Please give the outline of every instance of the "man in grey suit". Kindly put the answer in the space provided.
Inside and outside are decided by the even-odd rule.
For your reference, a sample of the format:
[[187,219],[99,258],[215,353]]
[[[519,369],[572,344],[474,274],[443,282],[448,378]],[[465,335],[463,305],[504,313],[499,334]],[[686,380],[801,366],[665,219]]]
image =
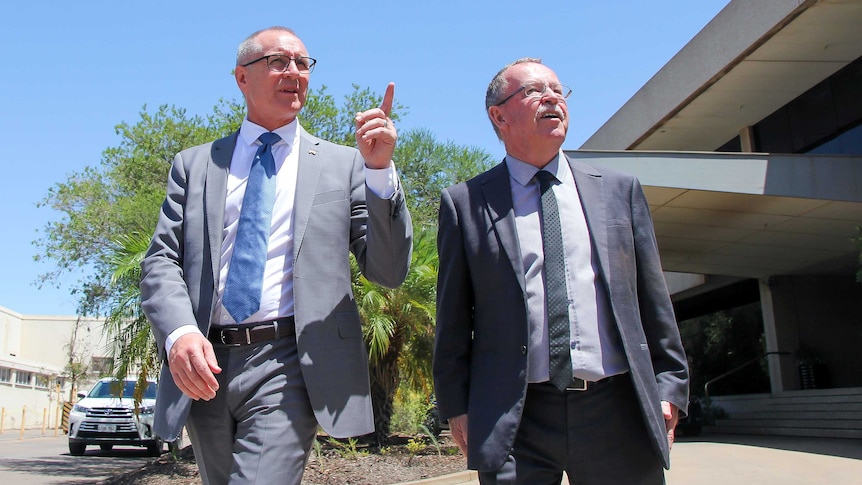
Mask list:
[[539,59],[523,58],[505,67],[491,81],[486,96],[487,113],[507,152],[504,162],[475,178],[442,191],[438,240],[439,265],[434,377],[440,417],[449,419],[452,435],[483,484],[559,484],[564,470],[573,484],[662,484],[679,411],[687,410],[688,376],[686,360],[663,276],[647,202],[636,178],[569,160],[561,151],[569,123],[568,97],[571,92]]
[[[306,101],[310,73],[316,62],[293,31],[278,26],[254,33],[238,47],[235,79],[245,98],[248,112],[239,130],[228,137],[183,151],[174,158],[157,227],[142,267],[142,306],[151,324],[163,363],[155,416],[155,433],[168,440],[175,439],[186,424],[204,484],[274,483],[299,485],[318,424],[332,437],[359,436],[373,431],[367,360],[359,316],[352,296],[349,252],[369,280],[392,288],[402,283],[407,274],[412,248],[411,222],[400,183],[391,160],[398,135],[389,117],[395,85],[389,84],[381,106],[355,115],[358,150],[314,138],[303,130],[296,118]],[[244,244],[255,237],[243,235],[245,205],[271,207],[271,219],[257,235],[262,254],[256,261]],[[263,276],[232,285],[231,267],[244,259]],[[258,192],[270,194],[269,205],[256,201],[264,197]],[[252,296],[235,296],[253,287]],[[256,166],[264,168],[252,178]]]

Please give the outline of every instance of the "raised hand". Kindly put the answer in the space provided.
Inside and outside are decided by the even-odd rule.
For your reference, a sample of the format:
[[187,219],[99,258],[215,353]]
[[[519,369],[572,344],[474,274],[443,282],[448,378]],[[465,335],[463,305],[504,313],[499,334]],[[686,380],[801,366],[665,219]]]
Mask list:
[[389,117],[393,105],[394,91],[394,83],[389,83],[387,87],[380,107],[372,109],[356,114],[355,118],[357,147],[364,159],[368,168],[379,169],[388,167],[393,155],[397,138],[397,131]]

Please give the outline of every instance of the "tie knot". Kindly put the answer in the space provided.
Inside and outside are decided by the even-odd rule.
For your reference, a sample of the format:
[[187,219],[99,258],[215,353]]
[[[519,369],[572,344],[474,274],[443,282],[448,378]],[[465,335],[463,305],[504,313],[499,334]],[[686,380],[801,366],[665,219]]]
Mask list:
[[557,179],[553,174],[548,171],[544,170],[540,170],[535,174],[535,178],[539,181],[540,187],[541,192],[545,192],[553,183]]
[[272,132],[268,132],[260,135],[258,139],[262,144],[271,146],[281,140],[281,137],[277,134]]

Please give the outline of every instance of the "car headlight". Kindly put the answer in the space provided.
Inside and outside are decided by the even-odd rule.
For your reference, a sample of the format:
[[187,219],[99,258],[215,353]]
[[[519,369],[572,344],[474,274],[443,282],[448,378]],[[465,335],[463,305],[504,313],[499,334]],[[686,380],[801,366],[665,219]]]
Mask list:
[[154,406],[143,406],[138,409],[139,414],[153,414],[154,412]]
[[89,408],[82,406],[78,404],[74,404],[72,409],[73,411],[85,414],[89,412]]

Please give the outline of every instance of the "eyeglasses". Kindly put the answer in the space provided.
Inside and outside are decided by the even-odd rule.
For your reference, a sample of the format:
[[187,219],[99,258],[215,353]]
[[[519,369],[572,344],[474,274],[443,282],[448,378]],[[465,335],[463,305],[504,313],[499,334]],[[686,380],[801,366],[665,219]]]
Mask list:
[[533,83],[522,86],[516,91],[499,102],[494,105],[497,106],[501,106],[519,93],[523,91],[526,98],[543,98],[549,90],[554,95],[565,100],[571,95],[572,91],[570,88],[564,85],[558,84],[551,86],[544,83]]
[[279,54],[267,55],[241,65],[243,68],[262,60],[266,60],[267,66],[271,71],[284,73],[289,67],[292,60],[300,73],[311,73],[316,65],[316,59],[309,57],[298,57],[294,58]]

